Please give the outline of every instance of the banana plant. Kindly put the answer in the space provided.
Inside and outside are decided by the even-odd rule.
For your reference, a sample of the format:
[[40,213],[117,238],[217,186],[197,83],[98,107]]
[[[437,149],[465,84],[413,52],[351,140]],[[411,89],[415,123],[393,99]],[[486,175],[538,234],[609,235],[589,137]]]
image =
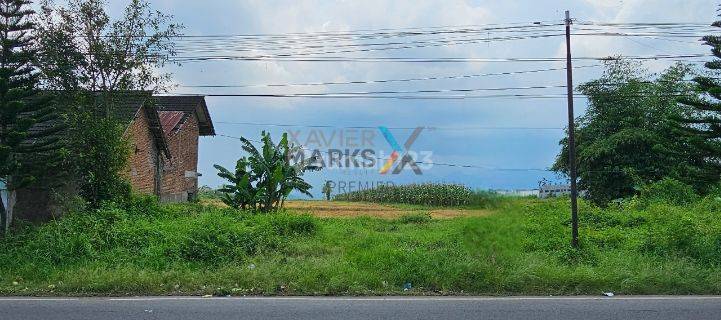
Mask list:
[[249,165],[248,161],[244,156],[236,162],[235,172],[232,172],[225,168],[217,164],[213,166],[219,171],[218,175],[231,183],[222,186],[219,191],[223,193],[221,200],[227,205],[236,209],[256,209],[256,198],[258,194],[258,190],[253,185],[251,179],[251,173],[248,169]]
[[301,151],[300,147],[289,144],[287,134],[283,134],[281,140],[277,145],[273,142],[269,133],[262,132],[262,146],[260,150],[249,140],[241,137],[242,149],[249,155],[238,160],[235,174],[219,165],[214,166],[219,170],[218,175],[231,182],[220,189],[224,194],[223,201],[231,207],[242,209],[250,208],[264,212],[275,210],[283,207],[285,201],[291,192],[295,190],[312,197],[309,190],[313,187],[302,179],[302,175],[307,171],[318,171],[322,167],[315,165],[316,159],[312,158],[292,164],[289,160],[291,154]]

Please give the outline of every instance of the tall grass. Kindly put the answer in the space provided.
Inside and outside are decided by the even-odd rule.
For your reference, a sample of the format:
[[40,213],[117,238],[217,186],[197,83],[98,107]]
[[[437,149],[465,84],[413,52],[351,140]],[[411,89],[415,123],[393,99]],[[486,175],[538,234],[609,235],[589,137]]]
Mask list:
[[422,184],[390,185],[381,185],[375,188],[361,190],[340,194],[334,197],[335,200],[344,201],[405,204],[436,206],[467,206],[471,205],[480,206],[488,205],[496,199],[495,194],[485,191],[474,191],[465,186],[458,184],[424,183]]
[[[707,198],[688,204],[676,205],[660,201],[630,201],[606,210],[580,201],[581,233],[581,250],[570,250],[568,199],[512,199],[490,216],[449,219],[433,219],[420,215],[388,220],[365,217],[349,219],[324,219],[290,213],[259,215],[195,204],[160,206],[151,202],[140,202],[128,207],[108,206],[96,211],[72,214],[44,226],[27,226],[0,241],[0,294],[10,295],[167,294],[267,295],[410,294],[599,294],[602,290],[625,294],[721,294],[721,199]],[[404,293],[403,286],[411,282],[412,290]]]

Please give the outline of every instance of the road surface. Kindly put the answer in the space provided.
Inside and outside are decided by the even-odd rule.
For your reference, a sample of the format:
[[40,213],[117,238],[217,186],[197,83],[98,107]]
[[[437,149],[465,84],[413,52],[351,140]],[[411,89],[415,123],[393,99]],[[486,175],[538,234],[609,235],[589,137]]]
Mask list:
[[365,319],[595,319],[721,319],[721,297],[696,297],[680,296],[648,297],[644,296],[630,297],[611,297],[378,297],[276,297],[222,298],[176,297],[81,298],[0,298],[0,319],[38,320],[67,319],[180,319],[342,319],[346,320]]

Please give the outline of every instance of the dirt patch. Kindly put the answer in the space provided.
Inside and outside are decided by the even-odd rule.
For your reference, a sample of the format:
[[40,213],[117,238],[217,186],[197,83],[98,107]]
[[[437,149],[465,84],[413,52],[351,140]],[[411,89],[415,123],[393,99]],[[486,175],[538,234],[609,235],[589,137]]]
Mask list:
[[[450,208],[436,209],[428,209],[418,206],[383,205],[381,204],[350,202],[330,201],[320,201],[293,200],[285,202],[285,208],[300,213],[309,213],[318,217],[335,217],[348,218],[365,216],[389,219],[395,219],[408,214],[429,213],[433,219],[446,219],[458,217],[473,216],[484,216],[490,214],[491,210],[477,209],[454,209]],[[222,201],[214,199],[203,199],[202,204],[211,205],[222,207],[226,206]]]
[[367,203],[329,201],[303,201],[298,200],[286,202],[286,208],[299,212],[307,212],[319,217],[351,217],[366,216],[390,219],[394,219],[409,214],[428,212],[434,218],[440,219],[467,216],[481,216],[490,214],[490,210],[472,209],[425,209],[418,207],[408,208],[408,207]]

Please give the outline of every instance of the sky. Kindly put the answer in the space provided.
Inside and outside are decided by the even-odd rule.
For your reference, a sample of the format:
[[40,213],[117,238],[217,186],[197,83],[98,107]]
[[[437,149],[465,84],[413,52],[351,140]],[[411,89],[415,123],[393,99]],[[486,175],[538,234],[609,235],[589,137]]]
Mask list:
[[[415,127],[437,127],[421,131],[409,150],[427,157],[423,162],[467,165],[473,167],[423,166],[421,175],[407,167],[398,174],[380,174],[378,169],[330,169],[306,174],[306,179],[315,187],[313,192],[317,197],[325,180],[349,186],[353,183],[382,183],[445,182],[461,183],[475,189],[517,189],[537,187],[540,178],[563,182],[563,177],[541,170],[550,167],[559,151],[558,141],[563,137],[567,119],[567,106],[564,98],[540,99],[499,98],[439,100],[206,97],[218,137],[201,137],[199,159],[200,185],[218,186],[224,182],[216,174],[213,164],[231,167],[243,153],[238,140],[226,136],[259,139],[261,131],[266,130],[277,140],[283,132],[291,130],[306,147],[315,149],[314,138],[334,139],[329,145],[324,144],[317,149],[355,149],[363,133],[369,137],[362,149],[372,149],[380,158],[387,158],[393,149],[376,127],[386,126],[399,145],[403,145]],[[481,28],[490,24],[562,23],[565,9],[577,20],[611,23],[637,23],[664,22],[709,24],[715,20],[717,3],[713,1],[652,0],[500,1],[327,1],[302,0],[292,1],[150,0],[152,8],[174,16],[175,21],[183,24],[185,35],[269,34],[307,33],[462,26]],[[564,70],[533,73],[454,79],[305,87],[189,88],[182,85],[249,85],[358,81],[456,76],[564,67],[564,62],[356,62],[240,61],[202,61],[167,67],[165,71],[173,72],[173,82],[178,85],[171,93],[272,93],[442,90],[446,89],[551,86],[565,86],[566,75]],[[350,52],[330,55],[349,57],[560,58],[565,57],[564,37],[510,40],[370,52]],[[571,41],[573,57],[592,57],[672,54],[705,54],[710,50],[695,39],[675,41],[653,38],[574,36]],[[574,68],[574,83],[578,84],[600,76],[601,67]],[[559,87],[513,93],[564,94],[566,89]],[[113,1],[108,5],[111,16],[117,16],[128,1]],[[644,66],[655,72],[662,71],[671,61],[652,61]],[[336,128],[279,127],[261,124],[323,125]],[[576,114],[581,115],[586,107],[585,99],[575,99]],[[231,50],[240,44],[221,43],[217,49]],[[268,54],[264,46],[251,49],[251,54]],[[593,61],[573,61],[576,66],[599,64]],[[491,39],[504,34],[493,31],[485,36]],[[311,43],[327,45],[321,38]],[[362,130],[343,127],[370,127]],[[346,140],[337,139],[342,134]]]

